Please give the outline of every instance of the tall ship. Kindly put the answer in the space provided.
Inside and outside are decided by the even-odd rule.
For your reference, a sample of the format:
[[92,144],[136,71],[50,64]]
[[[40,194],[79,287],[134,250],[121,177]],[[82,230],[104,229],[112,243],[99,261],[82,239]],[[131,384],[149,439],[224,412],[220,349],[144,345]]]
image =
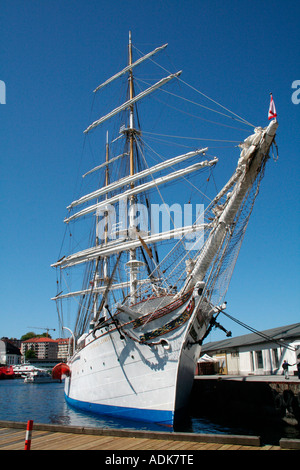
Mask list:
[[[149,117],[163,105],[157,97],[159,90],[168,89],[170,81],[185,85],[180,72],[170,73],[146,88],[136,91],[141,82],[136,81],[135,72],[146,63],[155,64],[154,56],[164,53],[165,45],[133,60],[134,47],[129,34],[127,66],[95,89],[95,96],[122,81],[126,83],[127,97],[122,103],[91,123],[84,132],[86,139],[102,133],[101,155],[93,168],[87,169],[81,181],[95,183],[93,189],[76,198],[67,208],[65,240],[71,251],[61,251],[57,261],[52,265],[57,271],[57,293],[54,298],[61,323],[71,334],[69,357],[66,363],[57,365],[52,372],[55,378],[65,377],[65,398],[69,404],[82,410],[115,417],[172,426],[187,405],[202,344],[209,331],[220,324],[215,320],[226,307],[224,300],[240,248],[265,170],[278,125],[275,112],[266,127],[255,127],[247,138],[239,142],[235,166],[228,180],[203,204],[196,204],[195,216],[190,218],[191,204],[188,195],[192,191],[196,198],[203,195],[203,183],[208,181],[218,165],[218,157],[211,155],[208,147],[194,148],[168,156],[153,151],[153,160],[148,156],[153,149],[144,140],[146,133],[140,126],[140,109],[150,106]],[[186,197],[186,204],[168,204],[165,194],[175,198]],[[162,218],[161,229],[154,229],[155,223]],[[74,313],[74,326],[66,326]],[[181,223],[177,216],[179,211],[185,223]],[[115,120],[109,131],[105,126]],[[155,111],[150,111],[153,98]],[[74,243],[75,230],[79,241]]]

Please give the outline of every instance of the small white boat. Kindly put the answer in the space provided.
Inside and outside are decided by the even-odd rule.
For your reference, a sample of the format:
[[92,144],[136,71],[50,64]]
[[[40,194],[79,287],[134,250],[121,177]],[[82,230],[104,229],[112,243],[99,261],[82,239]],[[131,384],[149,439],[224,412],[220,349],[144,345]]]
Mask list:
[[38,369],[34,366],[30,364],[26,363],[23,364],[15,365],[13,365],[13,367],[14,373],[16,377],[23,377],[23,378],[27,376],[27,374],[36,370]]
[[61,380],[57,379],[53,379],[51,375],[46,371],[42,370],[36,370],[29,372],[26,376],[23,383],[47,383],[58,382]]

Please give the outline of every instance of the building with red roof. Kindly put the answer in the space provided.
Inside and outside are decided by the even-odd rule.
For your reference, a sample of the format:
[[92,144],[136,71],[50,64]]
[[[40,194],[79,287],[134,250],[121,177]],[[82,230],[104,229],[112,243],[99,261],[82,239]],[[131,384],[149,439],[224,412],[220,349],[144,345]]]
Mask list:
[[43,360],[48,359],[52,359],[56,360],[58,356],[58,341],[47,337],[35,337],[22,342],[21,347],[21,352],[24,357],[26,352],[31,350],[35,352],[35,358]]

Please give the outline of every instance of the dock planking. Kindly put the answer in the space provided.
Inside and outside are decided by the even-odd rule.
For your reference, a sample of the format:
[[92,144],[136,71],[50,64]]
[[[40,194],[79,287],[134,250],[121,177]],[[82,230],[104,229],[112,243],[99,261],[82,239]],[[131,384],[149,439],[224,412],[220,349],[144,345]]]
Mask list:
[[[178,452],[208,450],[281,450],[280,445],[261,445],[259,436],[239,436],[180,433],[117,430],[109,429],[87,428],[38,424],[34,424],[31,441],[31,450],[91,450],[131,452],[138,451],[174,451]],[[0,450],[24,450],[26,423],[0,422]]]
[[[265,446],[246,446],[210,443],[206,443],[187,441],[172,441],[142,438],[110,437],[73,434],[67,434],[55,432],[51,435],[46,432],[33,432],[31,446],[31,450],[96,450],[119,451],[162,451],[166,450],[183,451],[212,450],[247,450],[263,450]],[[7,439],[2,440],[0,444],[0,450],[24,450],[24,432],[15,433],[4,434],[1,436],[7,436]],[[280,446],[266,446],[273,450],[279,450]]]

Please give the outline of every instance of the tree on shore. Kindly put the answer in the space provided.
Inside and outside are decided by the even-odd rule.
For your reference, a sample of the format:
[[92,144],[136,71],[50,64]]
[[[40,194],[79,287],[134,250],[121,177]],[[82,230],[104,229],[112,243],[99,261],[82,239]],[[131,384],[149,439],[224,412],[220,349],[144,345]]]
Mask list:
[[21,337],[20,341],[25,341],[29,339],[35,338],[42,337],[50,338],[51,340],[51,336],[47,333],[39,334],[38,335],[33,332],[29,332],[27,333]]

